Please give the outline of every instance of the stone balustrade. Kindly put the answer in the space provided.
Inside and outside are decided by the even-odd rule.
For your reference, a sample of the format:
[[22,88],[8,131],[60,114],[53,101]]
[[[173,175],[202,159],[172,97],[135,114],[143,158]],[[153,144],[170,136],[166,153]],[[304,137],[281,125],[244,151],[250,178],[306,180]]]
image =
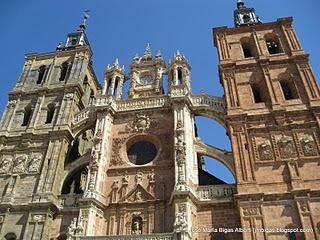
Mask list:
[[92,111],[91,108],[86,108],[84,109],[75,115],[74,120],[74,124],[76,125],[83,121],[87,120],[88,119],[89,119],[91,111]]
[[225,113],[225,102],[224,98],[220,97],[215,97],[204,94],[199,94],[201,95],[194,95],[191,97],[193,106],[196,107],[207,107],[213,109],[217,112],[221,113]]
[[88,236],[76,237],[73,239],[82,240],[125,240],[174,240],[174,234],[172,233],[157,233],[159,234],[141,235],[128,235],[110,236],[96,236],[92,237]]
[[209,201],[227,199],[232,198],[235,192],[236,192],[236,188],[235,185],[231,184],[222,184],[220,185],[215,185],[203,186],[199,186],[197,190],[197,195],[200,201]]

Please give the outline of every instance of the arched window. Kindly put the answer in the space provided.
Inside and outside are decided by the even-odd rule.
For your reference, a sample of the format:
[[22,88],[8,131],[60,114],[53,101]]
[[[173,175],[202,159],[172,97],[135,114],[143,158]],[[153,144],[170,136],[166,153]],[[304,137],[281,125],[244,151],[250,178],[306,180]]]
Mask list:
[[246,23],[250,23],[251,21],[251,17],[249,15],[245,14],[244,16],[243,14],[243,22]]
[[44,79],[46,70],[46,66],[42,65],[41,67],[40,65],[38,78],[37,80],[37,84],[41,84]]
[[32,112],[31,106],[29,105],[27,106],[26,106],[24,110],[23,121],[21,125],[22,126],[26,126],[28,125],[31,118]]
[[259,103],[264,102],[263,99],[263,98],[260,87],[257,83],[251,83],[250,85],[251,87],[254,99],[254,103]]
[[106,94],[109,95],[111,94],[111,90],[112,78],[109,78],[107,85]]
[[114,87],[113,96],[117,96],[118,89],[120,78],[118,77],[116,77]]
[[293,82],[294,81],[286,80],[281,80],[280,83],[281,88],[283,93],[284,99],[287,100],[295,99],[299,98],[296,87],[295,86]]
[[5,240],[16,240],[17,238],[16,234],[12,232],[8,233],[4,236]]
[[69,178],[67,178],[63,185],[61,193],[64,194],[81,194],[84,192],[88,171],[87,172],[87,167],[83,167],[73,173],[71,175]]
[[139,216],[135,216],[137,217],[133,217],[132,222],[132,227],[131,225],[132,233],[132,234],[136,234],[138,235],[142,234],[142,218]]
[[282,52],[282,50],[279,39],[275,34],[268,34],[265,38],[266,44],[269,54],[277,54]]
[[288,240],[297,240],[296,235],[294,232],[290,232],[289,234],[288,232]]
[[177,78],[178,76],[177,80],[177,84],[180,85],[182,84],[182,80],[183,76],[182,72],[182,68],[178,68],[177,71]]
[[249,37],[245,37],[240,40],[240,41],[244,57],[244,58],[248,58],[253,57],[255,56],[255,52],[253,46],[252,48],[253,44]]
[[70,67],[71,69],[72,64],[67,62],[63,62],[65,63],[62,63],[61,67],[61,71],[59,81],[65,81],[67,79],[70,72]]
[[46,122],[45,122],[46,124],[51,123],[52,123],[53,117],[54,117],[55,109],[55,105],[53,104],[49,104],[47,107],[47,113]]

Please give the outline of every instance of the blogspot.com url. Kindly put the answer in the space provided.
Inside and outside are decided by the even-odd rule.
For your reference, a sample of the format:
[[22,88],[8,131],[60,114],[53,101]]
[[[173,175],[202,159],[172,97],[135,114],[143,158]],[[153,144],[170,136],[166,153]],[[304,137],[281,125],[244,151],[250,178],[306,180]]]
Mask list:
[[268,233],[298,233],[313,232],[313,229],[309,229],[291,228],[221,228],[199,227],[195,228],[192,228],[192,232],[198,232],[198,233],[202,232],[219,233],[223,233],[228,234],[226,233],[248,232],[248,233],[252,232],[259,233],[263,232]]

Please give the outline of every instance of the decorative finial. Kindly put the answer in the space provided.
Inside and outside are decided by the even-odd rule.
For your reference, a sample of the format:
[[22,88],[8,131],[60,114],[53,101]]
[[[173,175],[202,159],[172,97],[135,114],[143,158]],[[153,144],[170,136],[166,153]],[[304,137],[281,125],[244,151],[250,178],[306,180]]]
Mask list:
[[85,30],[86,28],[86,23],[89,17],[90,17],[89,12],[90,14],[90,10],[85,10],[84,13],[83,20],[79,27],[81,31],[82,30]]
[[139,56],[137,52],[133,58],[133,61],[137,62],[139,60]]
[[144,52],[144,58],[152,58],[152,54],[151,50],[150,43],[148,43]]
[[112,65],[116,66],[119,66],[119,60],[120,59],[116,58],[114,64]]

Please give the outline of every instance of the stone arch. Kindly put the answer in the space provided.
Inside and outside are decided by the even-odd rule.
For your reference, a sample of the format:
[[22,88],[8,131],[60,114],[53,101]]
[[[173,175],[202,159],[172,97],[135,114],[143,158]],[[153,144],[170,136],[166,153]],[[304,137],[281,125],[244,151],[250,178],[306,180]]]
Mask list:
[[82,177],[86,177],[88,172],[87,165],[88,164],[83,164],[78,166],[74,169],[72,171],[68,171],[65,175],[61,188],[61,194],[83,194],[84,190],[85,190],[86,178],[85,179]]
[[228,169],[232,174],[235,179],[236,179],[235,168],[232,153],[212,146],[204,143],[200,140],[197,140],[195,144],[195,151],[201,156],[207,156],[211,158],[215,159],[227,167]]
[[218,123],[227,130],[225,123],[225,116],[214,111],[210,109],[206,109],[205,108],[201,109],[197,109],[193,112],[194,114],[194,116],[199,116],[208,118]]

